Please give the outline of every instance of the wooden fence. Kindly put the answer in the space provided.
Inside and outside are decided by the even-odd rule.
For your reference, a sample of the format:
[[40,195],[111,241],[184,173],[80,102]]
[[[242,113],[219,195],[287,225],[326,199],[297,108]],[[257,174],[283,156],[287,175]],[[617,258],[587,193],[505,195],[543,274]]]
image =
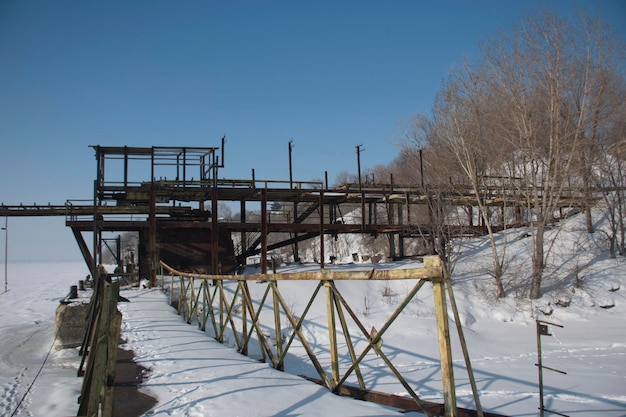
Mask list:
[[[286,356],[296,337],[301,345],[325,386],[334,392],[339,392],[349,377],[354,375],[361,389],[367,389],[360,365],[369,351],[373,351],[379,356],[424,414],[433,416],[432,408],[423,402],[383,350],[382,337],[396,319],[401,314],[425,283],[430,281],[433,286],[445,410],[445,416],[456,416],[457,410],[446,298],[446,286],[449,296],[453,297],[451,288],[444,279],[442,264],[437,256],[424,257],[424,267],[411,269],[352,271],[341,271],[324,269],[314,272],[272,274],[226,275],[191,274],[178,271],[161,261],[161,266],[171,274],[170,285],[170,301],[189,324],[195,322],[204,331],[211,329],[216,341],[233,343],[239,352],[248,356],[254,336],[259,346],[261,360],[269,362],[275,369],[284,370]],[[381,328],[368,330],[354,308],[350,306],[334,282],[344,280],[364,280],[375,281],[398,280],[414,280],[415,284]],[[323,366],[328,360],[321,360],[315,352],[303,329],[303,323],[319,293],[324,293],[328,321],[330,366]],[[279,288],[280,281],[306,281],[317,282],[303,311],[299,314],[295,313]],[[355,349],[349,329],[348,316],[367,342],[360,352]],[[462,341],[469,376],[473,389],[478,415],[482,414],[464,341]],[[248,282],[267,282],[263,295],[254,299]],[[271,323],[261,322],[260,316],[266,310],[272,310]],[[289,332],[283,332],[281,318],[288,319]],[[339,345],[349,353],[340,358]],[[224,282],[236,282],[234,286],[225,287]],[[452,306],[456,317],[456,306],[452,298]],[[459,337],[463,338],[459,328]],[[349,355],[349,364],[345,363]]]
[[121,328],[122,316],[117,307],[119,292],[119,282],[108,279],[105,271],[100,271],[91,301],[88,327],[81,351],[83,357],[79,370],[79,375],[81,374],[86,360],[78,412],[77,415],[90,417],[94,416],[109,417],[113,415],[113,394],[118,346]]

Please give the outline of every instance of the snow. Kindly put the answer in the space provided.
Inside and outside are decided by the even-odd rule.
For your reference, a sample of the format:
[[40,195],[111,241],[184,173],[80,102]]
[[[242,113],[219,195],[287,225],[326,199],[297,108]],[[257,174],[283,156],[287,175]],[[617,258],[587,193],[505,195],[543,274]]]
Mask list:
[[[55,310],[59,303],[69,292],[70,286],[75,284],[87,274],[85,265],[81,263],[8,263],[9,292],[0,295],[0,380],[1,387],[0,415],[12,416],[75,415],[78,410],[77,401],[82,381],[76,375],[78,367],[78,353],[74,350],[66,350],[58,351],[53,348]],[[50,356],[43,367],[41,366],[49,352]],[[24,399],[19,410],[18,405]]]
[[134,349],[138,362],[153,370],[144,385],[146,392],[156,395],[160,401],[149,414],[159,416],[255,416],[294,415],[327,416],[332,414],[350,416],[372,416],[389,415],[392,411],[374,404],[346,400],[330,393],[322,387],[290,374],[275,370],[268,365],[246,357],[208,337],[196,327],[184,324],[173,308],[162,309],[167,303],[165,296],[158,290],[136,290],[129,303],[124,305],[122,311],[126,318],[123,327],[123,335],[127,341],[126,347]]
[[[508,298],[498,301],[493,298],[493,279],[488,275],[490,250],[485,238],[470,240],[457,248],[462,254],[454,269],[454,292],[484,411],[514,416],[535,416],[539,404],[535,318],[564,326],[549,326],[550,336],[542,336],[543,364],[568,373],[544,372],[545,407],[572,416],[626,416],[626,258],[610,259],[599,233],[587,236],[579,219],[572,219],[560,228],[544,282],[545,296],[532,302],[516,295],[524,291],[523,278],[528,271],[527,240],[519,229],[509,233],[507,251],[510,258],[506,279]],[[303,415],[382,416],[399,415],[396,410],[335,395],[295,375],[318,376],[301,346],[293,344],[285,363],[286,372],[275,371],[268,364],[237,354],[231,343],[221,344],[194,325],[188,325],[168,303],[168,296],[159,289],[125,288],[121,294],[131,302],[118,304],[123,315],[122,334],[126,349],[135,351],[136,361],[150,370],[140,390],[158,398],[158,404],[145,415],[168,416],[282,416]],[[82,263],[9,263],[9,292],[0,295],[0,390],[0,416],[75,415],[82,380],[76,376],[80,356],[75,349],[61,350],[51,349],[54,341],[54,312],[60,299],[88,272]],[[383,350],[423,400],[442,402],[439,359],[431,286],[427,283],[383,337]],[[337,282],[338,289],[360,315],[366,328],[381,327],[415,282],[350,282]],[[401,395],[407,394],[374,352],[367,355],[361,368],[368,388]],[[328,367],[328,335],[323,294],[306,316],[303,331],[314,341],[323,365]],[[460,407],[475,408],[453,319],[451,325],[457,397]],[[302,312],[316,284],[310,283],[281,282],[279,287],[295,312]],[[416,266],[406,261],[376,264],[327,265],[327,268],[403,268]],[[353,343],[358,353],[365,345],[365,336],[350,328]],[[278,272],[316,269],[315,263],[284,266]],[[252,293],[262,293],[266,284],[250,283]],[[340,253],[348,255],[358,250],[339,247]],[[569,307],[558,306],[568,300]]]

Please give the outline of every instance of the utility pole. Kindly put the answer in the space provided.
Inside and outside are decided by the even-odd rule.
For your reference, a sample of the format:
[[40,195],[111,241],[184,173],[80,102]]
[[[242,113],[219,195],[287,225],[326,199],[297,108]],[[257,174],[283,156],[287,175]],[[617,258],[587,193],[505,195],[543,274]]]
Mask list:
[[[289,173],[290,189],[293,189],[293,181],[292,158],[292,153],[294,146],[293,139],[291,139],[288,144],[289,156]],[[299,251],[297,239],[298,235],[297,231],[294,235],[295,239],[293,246],[293,254],[294,262],[299,262],[300,258],[299,257]],[[297,201],[293,201],[293,220],[295,224],[298,215],[298,205]]]
[[292,151],[294,147],[293,140],[294,139],[290,140],[288,144],[289,156],[289,173],[290,189],[293,189],[293,180],[292,161]]
[[359,187],[359,191],[363,190],[362,189],[361,169],[360,157],[360,153],[366,149],[362,149],[362,144],[356,146],[357,158],[358,178]]
[[5,225],[6,226],[1,229],[5,231],[5,263],[4,267],[5,284],[5,288],[4,293],[8,292],[8,272],[7,274],[8,268],[8,216],[5,216]]
[[364,229],[365,227],[365,196],[362,190],[361,167],[360,158],[360,154],[362,150],[362,144],[356,146],[357,158],[358,178],[359,192],[361,195],[361,228]]

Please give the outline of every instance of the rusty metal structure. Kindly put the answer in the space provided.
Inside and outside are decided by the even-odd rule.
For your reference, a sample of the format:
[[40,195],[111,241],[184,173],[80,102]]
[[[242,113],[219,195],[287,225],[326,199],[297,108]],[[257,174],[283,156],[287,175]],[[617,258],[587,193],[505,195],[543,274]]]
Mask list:
[[[157,264],[161,260],[179,269],[229,275],[250,256],[258,255],[263,269],[267,269],[267,251],[290,245],[294,247],[294,259],[299,259],[297,242],[329,234],[336,235],[340,233],[400,234],[407,228],[400,222],[378,221],[376,214],[380,211],[378,205],[405,204],[406,198],[395,202],[392,189],[359,187],[358,191],[347,186],[334,190],[319,182],[258,180],[252,170],[252,179],[219,179],[219,169],[224,167],[224,138],[220,147],[156,147],[146,148],[93,146],[97,163],[97,171],[92,205],[83,205],[69,200],[64,209],[66,223],[72,230],[86,262],[94,267],[102,261],[102,232],[138,232],[138,273],[140,277],[154,279]],[[240,207],[240,220],[222,219],[219,212],[220,202],[238,203]],[[343,221],[340,210],[347,205],[361,208],[361,222],[350,224]],[[93,232],[93,250],[90,254],[83,236],[84,232]],[[260,214],[254,219],[247,218],[250,204],[259,207]],[[324,262],[323,244],[319,259]],[[238,245],[233,244],[233,236],[238,237]],[[143,173],[144,178],[134,178],[138,173]],[[283,236],[276,239],[269,238],[277,235]]]
[[[215,274],[230,274],[250,256],[258,255],[264,271],[267,267],[267,252],[277,248],[292,245],[295,260],[299,259],[298,242],[330,234],[335,235],[340,233],[393,234],[401,235],[408,230],[402,219],[402,210],[398,210],[397,221],[390,217],[379,218],[380,207],[402,206],[421,201],[419,195],[382,185],[346,184],[337,189],[329,189],[328,183],[300,181],[284,181],[257,179],[253,169],[251,179],[219,179],[219,169],[224,167],[224,138],[220,147],[120,147],[92,146],[95,152],[96,168],[92,200],[69,200],[63,205],[0,205],[0,216],[65,216],[67,226],[71,229],[86,263],[95,277],[97,265],[102,264],[102,251],[109,247],[105,234],[131,232],[138,234],[137,260],[139,269],[131,271],[142,278],[154,280],[158,261],[162,260],[177,268]],[[220,219],[219,206],[224,202],[240,204],[240,217],[238,221]],[[345,223],[342,213],[356,208],[361,210],[361,222]],[[119,265],[123,266],[119,237],[112,250]],[[248,218],[250,205],[255,205],[261,213],[254,218]],[[325,258],[322,244],[320,259],[322,266]],[[92,242],[85,238],[85,233],[92,235]],[[239,238],[235,248],[232,236]],[[280,210],[271,210],[277,204]]]
[[[226,141],[223,137],[218,147],[155,146],[151,147],[95,146],[96,172],[92,199],[68,202],[63,205],[0,205],[0,216],[65,216],[67,226],[71,228],[83,257],[95,277],[97,265],[102,264],[102,249],[111,249],[120,267],[128,273],[154,282],[159,260],[181,270],[219,274],[230,274],[250,256],[258,256],[263,271],[267,270],[268,251],[291,246],[294,260],[300,260],[298,243],[311,239],[320,238],[319,261],[323,269],[325,260],[323,236],[347,233],[389,236],[389,257],[405,257],[405,239],[418,237],[428,240],[436,233],[426,214],[433,199],[444,199],[447,206],[465,206],[470,212],[477,201],[470,187],[456,186],[454,192],[445,194],[432,187],[422,185],[414,187],[395,185],[392,176],[387,184],[361,180],[359,159],[359,182],[343,184],[334,188],[328,186],[327,173],[325,182],[293,181],[291,165],[292,142],[289,143],[290,177],[288,181],[257,179],[253,170],[250,179],[224,179],[219,176],[220,169],[224,167]],[[137,253],[124,263],[118,237],[114,250],[108,245],[106,235],[134,232],[138,237]],[[526,203],[502,189],[489,191],[490,197],[483,203],[492,207],[524,207]],[[473,225],[471,215],[467,226],[445,226],[447,235],[484,234],[486,229],[481,225]],[[239,219],[222,219],[219,212],[221,204],[239,204]],[[583,198],[573,196],[563,201],[563,207],[583,206],[587,203]],[[359,213],[349,221],[345,220],[346,213]],[[258,212],[252,217],[250,207],[256,208]],[[91,233],[91,242],[85,239],[85,233]],[[137,261],[137,267],[129,269],[130,265]]]
[[[178,310],[190,324],[194,320],[204,329],[211,323],[216,339],[221,341],[226,331],[233,332],[241,353],[246,353],[254,332],[262,354],[276,369],[283,369],[285,355],[296,335],[319,374],[319,382],[336,393],[385,402],[390,401],[407,410],[419,410],[427,415],[492,415],[481,410],[462,331],[457,327],[478,412],[457,408],[446,305],[450,301],[456,324],[460,322],[450,282],[445,279],[439,256],[424,258],[424,268],[397,272],[373,270],[341,274],[325,268],[324,236],[352,233],[388,236],[390,257],[405,256],[405,239],[417,237],[431,242],[442,234],[432,220],[433,200],[446,207],[464,207],[471,214],[477,198],[470,186],[439,188],[424,185],[413,187],[395,185],[392,177],[388,183],[362,182],[359,162],[359,182],[329,188],[327,177],[324,182],[294,181],[291,168],[292,141],[289,145],[290,177],[288,181],[256,179],[254,169],[250,179],[222,179],[219,174],[225,159],[225,141],[223,137],[219,147],[161,147],[95,146],[96,172],[91,200],[68,201],[63,205],[0,205],[0,216],[64,216],[84,259],[99,285],[109,277],[100,265],[104,263],[103,250],[110,250],[119,266],[113,275],[148,280],[155,286],[160,269],[165,268],[173,279],[178,276]],[[422,401],[386,356],[381,347],[383,334],[426,282],[432,282],[434,295],[444,404],[435,404]],[[335,285],[334,280],[358,280],[393,279],[418,280],[415,286],[380,330],[368,331]],[[331,370],[325,370],[300,330],[306,312],[297,318],[278,288],[278,281],[311,280],[319,281],[306,310],[316,301],[317,292],[323,289],[329,324]],[[410,395],[409,403],[369,390],[360,374],[359,365],[370,350],[382,358]],[[298,243],[319,238],[319,273],[268,274],[268,256],[274,250],[290,246],[294,262],[300,259]],[[529,204],[511,191],[499,187],[487,191],[482,204],[497,208],[523,208]],[[259,316],[266,299],[271,293],[276,346],[270,346],[262,329]],[[468,226],[445,225],[446,238],[463,234],[483,234],[485,227],[471,223],[474,216],[470,214]],[[360,353],[353,348],[344,310],[359,329],[366,344]],[[132,233],[137,239],[136,249],[127,260],[123,258],[120,233]],[[258,276],[237,274],[238,267],[257,255],[262,272]],[[562,207],[584,207],[590,202],[577,190],[563,199]],[[347,370],[340,371],[339,333],[344,336],[351,362]],[[260,301],[254,300],[247,284],[250,280],[265,283],[267,288]],[[239,218],[222,218],[220,211],[223,204],[239,204]],[[282,344],[281,319],[286,317],[294,330],[284,350]],[[358,388],[344,383],[351,374],[357,375]],[[87,330],[82,350],[85,355],[92,331]],[[224,288],[229,281],[235,290],[231,297]],[[92,302],[91,318],[98,317],[97,306]],[[235,307],[238,302],[242,307],[239,313]]]

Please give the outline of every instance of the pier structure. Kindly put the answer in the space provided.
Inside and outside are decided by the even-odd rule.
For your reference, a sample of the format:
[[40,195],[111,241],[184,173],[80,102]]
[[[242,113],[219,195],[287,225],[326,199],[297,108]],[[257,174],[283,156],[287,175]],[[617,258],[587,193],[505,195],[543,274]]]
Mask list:
[[[110,250],[123,272],[154,281],[160,260],[180,270],[214,274],[231,274],[250,257],[258,257],[263,272],[267,272],[268,252],[290,246],[293,261],[300,260],[299,242],[320,238],[318,262],[323,266],[331,258],[325,255],[324,236],[354,233],[388,237],[388,257],[393,258],[415,255],[427,255],[436,253],[434,241],[443,229],[447,238],[464,235],[482,235],[487,229],[479,221],[474,225],[476,197],[471,187],[460,185],[445,188],[423,185],[409,186],[394,184],[393,176],[383,183],[367,179],[330,187],[325,173],[325,181],[293,181],[291,161],[291,141],[289,145],[290,180],[257,179],[253,168],[248,179],[228,179],[220,177],[220,169],[224,168],[226,140],[222,138],[220,147],[163,146],[143,147],[117,146],[94,146],[96,169],[92,198],[82,200],[68,200],[62,205],[0,205],[0,216],[64,216],[93,275],[97,266],[103,262],[103,251]],[[482,203],[496,210],[506,207],[522,210],[528,205],[515,191],[500,188],[487,191]],[[469,213],[467,225],[435,225],[432,220],[433,201],[449,210],[461,207]],[[120,239],[106,237],[125,232],[137,233],[136,253],[121,253]],[[417,254],[405,252],[405,239],[423,239],[422,253]],[[582,207],[588,202],[574,193],[563,201],[563,207]],[[219,211],[223,204],[239,208],[238,218],[225,218]],[[514,226],[502,224],[501,228]]]

